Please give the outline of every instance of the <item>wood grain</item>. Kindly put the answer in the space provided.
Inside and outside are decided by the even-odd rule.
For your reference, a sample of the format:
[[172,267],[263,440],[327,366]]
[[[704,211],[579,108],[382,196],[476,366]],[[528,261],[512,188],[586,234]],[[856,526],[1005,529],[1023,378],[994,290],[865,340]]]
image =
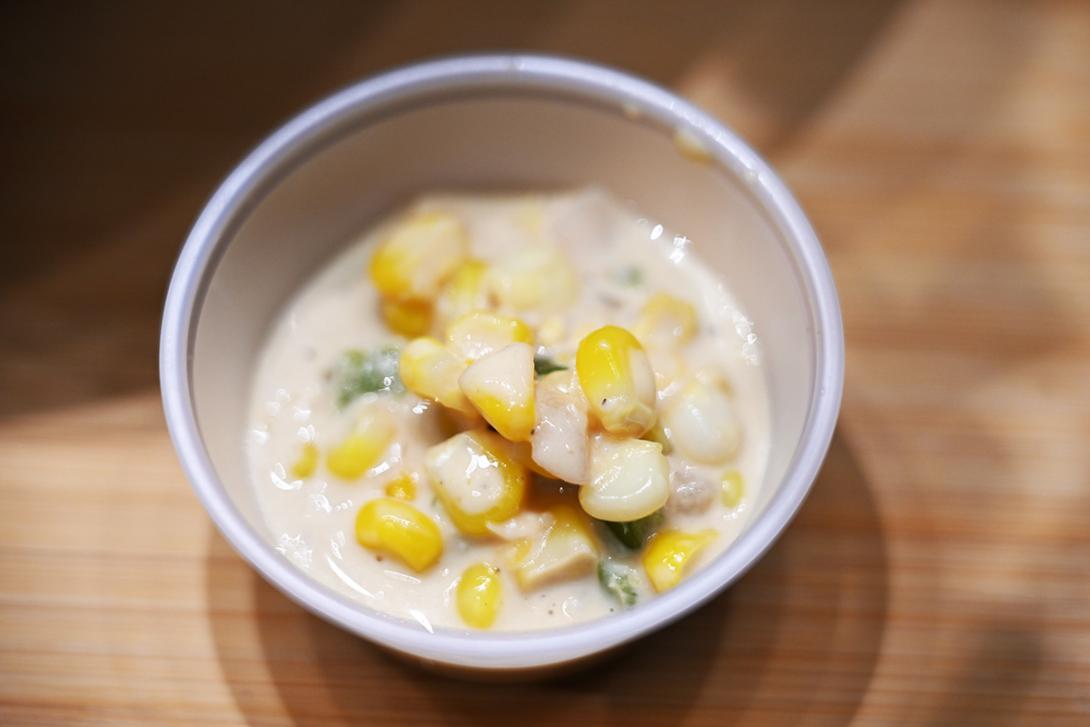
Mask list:
[[[5,5],[1,22],[4,240],[0,252],[0,723],[503,724],[1087,724],[1090,720],[1090,2],[591,3],[555,2],[249,4]],[[184,481],[164,431],[156,382],[157,325],[169,267],[187,227],[216,182],[258,138],[304,104],[360,76],[412,59],[456,51],[517,47],[579,55],[626,67],[678,89],[729,122],[762,149],[795,189],[822,235],[840,286],[848,339],[848,384],[841,423],[820,480],[797,520],[769,555],[735,587],[702,611],[586,673],[543,685],[465,685],[420,672],[306,614],[260,580],[217,536]]]

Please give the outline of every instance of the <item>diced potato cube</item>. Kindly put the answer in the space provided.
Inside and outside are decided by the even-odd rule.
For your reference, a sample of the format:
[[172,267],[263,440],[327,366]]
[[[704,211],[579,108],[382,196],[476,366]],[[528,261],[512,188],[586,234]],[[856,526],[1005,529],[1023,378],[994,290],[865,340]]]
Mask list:
[[574,269],[559,249],[547,244],[537,244],[515,250],[493,266],[488,275],[488,283],[491,294],[502,306],[516,310],[543,309],[554,309],[571,305],[578,293],[579,281]]
[[531,442],[533,461],[554,477],[575,484],[584,484],[588,477],[588,411],[585,397],[573,371],[557,371],[543,377],[537,382],[534,407],[535,421]]
[[674,296],[660,292],[649,297],[642,308],[640,316],[635,328],[635,334],[644,344],[667,347],[685,343],[692,339],[697,329],[697,315],[693,306],[688,302]]
[[533,340],[532,331],[524,322],[518,319],[483,311],[474,311],[458,318],[449,325],[447,331],[447,341],[452,351],[460,356],[468,362],[477,360],[512,343],[520,342],[530,344]]
[[743,433],[730,396],[722,387],[694,379],[667,403],[663,416],[663,422],[674,448],[695,461],[707,464],[719,464],[728,460],[738,451]]
[[661,592],[674,587],[680,582],[686,571],[699,552],[715,539],[716,531],[708,529],[700,532],[690,533],[673,530],[660,532],[653,537],[643,554],[642,561],[646,572],[655,590]]
[[380,312],[388,328],[394,332],[407,337],[421,336],[427,333],[431,325],[432,315],[432,307],[430,303],[413,300],[405,300],[385,299],[380,302]]
[[474,362],[461,374],[459,384],[464,394],[490,425],[506,439],[520,442],[529,441],[534,424],[534,370],[533,349],[527,343],[512,343],[503,348],[485,355]]
[[594,518],[614,522],[631,522],[647,516],[662,508],[669,495],[669,464],[658,443],[634,439],[620,439],[607,435],[597,435],[592,442],[588,483],[579,489],[579,500],[584,510]]
[[655,421],[655,388],[654,375],[647,356],[639,342],[628,330],[615,326],[606,326],[589,333],[579,344],[576,359],[576,371],[590,408],[606,430],[614,434],[639,437],[651,428]]
[[428,450],[425,457],[427,473],[437,495],[449,514],[455,526],[462,532],[470,536],[485,537],[492,535],[489,525],[504,521],[514,516],[521,508],[527,485],[528,476],[525,468],[511,457],[502,438],[493,433],[485,431],[461,432]]
[[515,576],[521,589],[528,591],[555,581],[579,578],[594,571],[597,563],[599,550],[591,528],[585,517],[575,508],[565,504],[558,504],[549,509],[552,519],[551,525],[536,538],[520,541],[517,545],[514,556]]
[[385,299],[433,301],[439,291],[439,287],[468,256],[468,239],[462,223],[451,214],[435,211],[415,215],[395,228],[392,233],[378,248],[371,260],[370,273],[377,290]]
[[460,388],[458,381],[466,366],[465,362],[449,350],[434,338],[423,337],[412,340],[402,351],[399,366],[400,379],[406,388],[421,397],[434,400],[447,407],[466,414],[475,416],[476,412]]
[[456,607],[464,622],[473,627],[486,630],[493,624],[499,612],[502,595],[502,585],[497,568],[487,563],[477,563],[468,567],[459,579],[455,593]]
[[396,556],[417,572],[425,571],[438,560],[443,551],[443,541],[438,525],[430,518],[406,502],[392,498],[381,498],[368,501],[363,505],[356,518],[356,536],[360,544],[367,548]]
[[388,414],[384,411],[377,409],[368,409],[362,413],[353,432],[338,445],[328,452],[326,464],[330,472],[343,480],[355,480],[376,465],[393,440],[395,433],[395,427]]

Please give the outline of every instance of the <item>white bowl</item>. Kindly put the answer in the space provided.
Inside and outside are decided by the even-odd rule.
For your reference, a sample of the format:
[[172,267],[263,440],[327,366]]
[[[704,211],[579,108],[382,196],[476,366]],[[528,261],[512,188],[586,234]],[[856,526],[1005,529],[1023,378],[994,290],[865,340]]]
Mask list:
[[[624,73],[581,62],[541,56],[491,55],[438,60],[393,71],[352,86],[308,109],[273,134],[232,172],[203,210],[181,252],[168,293],[161,336],[161,383],[167,422],[181,462],[205,508],[228,541],[275,587],[315,614],[390,650],[436,665],[477,670],[538,671],[582,660],[654,631],[698,607],[737,579],[768,549],[802,503],[820,467],[834,429],[843,385],[842,325],[833,281],[817,237],[790,192],[760,157],[722,124],[672,93]],[[417,624],[375,612],[318,584],[273,549],[258,511],[247,472],[243,444],[252,371],[269,325],[295,290],[367,223],[417,192],[437,188],[567,188],[590,183],[601,185],[694,241],[701,257],[722,275],[760,335],[770,391],[772,442],[766,482],[746,530],[724,553],[688,577],[680,586],[632,610],[582,625],[524,633],[474,633],[442,629],[430,634]],[[679,130],[707,150],[708,158],[698,162],[680,153],[675,137]]]

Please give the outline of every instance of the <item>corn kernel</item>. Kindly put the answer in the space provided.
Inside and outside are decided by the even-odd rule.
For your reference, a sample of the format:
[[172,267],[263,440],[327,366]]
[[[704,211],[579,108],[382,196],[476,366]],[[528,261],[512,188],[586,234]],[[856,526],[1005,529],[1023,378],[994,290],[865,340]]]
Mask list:
[[680,392],[669,400],[663,414],[663,422],[676,449],[691,459],[701,463],[714,464],[725,462],[735,454],[740,444],[742,434],[741,425],[729,396],[723,388],[695,379],[684,386]]
[[466,366],[463,360],[452,353],[437,340],[428,336],[412,340],[402,351],[399,364],[400,379],[407,389],[421,397],[437,401],[447,407],[468,415],[476,416],[476,411],[465,396],[458,384],[458,380]]
[[447,327],[447,341],[453,351],[469,362],[473,361],[515,342],[532,343],[533,337],[531,329],[521,320],[484,311],[474,311],[458,318]]
[[514,343],[482,357],[470,365],[461,375],[459,384],[464,394],[490,425],[502,436],[511,441],[525,442],[529,440],[534,424],[534,387],[535,373],[532,347],[525,343]]
[[291,474],[298,479],[305,479],[310,477],[316,470],[319,460],[320,453],[317,445],[312,442],[304,442],[299,458],[291,465]]
[[467,256],[468,240],[463,226],[458,219],[449,214],[434,211],[416,215],[399,225],[380,246],[371,259],[370,272],[376,288],[383,297],[401,300],[433,300],[438,293],[441,283],[454,272]]
[[372,410],[364,412],[352,433],[328,453],[326,463],[329,470],[340,479],[355,480],[376,464],[393,440],[395,432],[394,426],[385,412]]
[[599,550],[586,517],[575,508],[566,504],[558,504],[548,509],[552,522],[544,531],[534,538],[522,540],[516,546],[513,557],[516,580],[522,590],[531,590],[551,582],[577,578],[592,572],[596,566]]
[[655,393],[654,375],[647,356],[639,342],[628,330],[615,326],[605,326],[590,333],[580,342],[576,357],[576,371],[590,407],[606,430],[614,434],[639,437],[652,427],[655,420]]
[[403,474],[387,483],[384,489],[386,495],[393,498],[412,501],[416,496],[416,485],[414,477],[409,474]]
[[355,525],[357,540],[364,547],[396,556],[417,572],[424,571],[435,563],[443,553],[443,541],[438,525],[430,518],[408,503],[394,498],[379,498],[367,502],[359,511]]
[[457,528],[468,536],[487,537],[492,535],[489,525],[504,521],[518,513],[522,505],[528,478],[526,468],[511,456],[503,439],[494,433],[483,431],[461,433],[427,450],[425,460],[427,473],[437,495]]
[[413,300],[402,300],[384,299],[380,304],[380,312],[388,328],[394,332],[407,337],[421,336],[430,329],[432,317],[432,307],[430,303]]
[[640,316],[635,328],[636,336],[645,343],[667,346],[685,343],[693,338],[697,329],[697,315],[693,306],[688,302],[674,296],[661,292],[650,296],[642,307]]
[[443,286],[436,301],[435,309],[441,322],[445,324],[476,310],[486,310],[489,306],[489,297],[486,283],[487,263],[472,259],[464,262],[458,267]]
[[716,531],[708,529],[700,532],[690,533],[673,530],[660,532],[654,536],[647,546],[642,558],[642,563],[654,589],[659,592],[675,587],[681,580],[689,564],[716,536]]
[[559,249],[545,244],[537,244],[517,250],[498,262],[488,273],[488,282],[490,293],[502,306],[518,310],[567,307],[573,302],[578,292],[578,278],[573,268]]
[[743,476],[740,471],[735,469],[729,471],[724,474],[722,484],[722,501],[725,506],[730,509],[736,508],[741,502],[745,494],[745,484]]
[[459,579],[455,594],[457,609],[464,622],[473,627],[486,630],[493,624],[498,614],[501,603],[502,586],[497,568],[487,563],[477,563],[468,567]]
[[650,515],[664,506],[669,496],[669,464],[658,443],[634,439],[620,439],[607,435],[597,435],[592,442],[589,467],[589,481],[579,489],[579,501],[585,511],[594,518],[611,522],[631,522]]

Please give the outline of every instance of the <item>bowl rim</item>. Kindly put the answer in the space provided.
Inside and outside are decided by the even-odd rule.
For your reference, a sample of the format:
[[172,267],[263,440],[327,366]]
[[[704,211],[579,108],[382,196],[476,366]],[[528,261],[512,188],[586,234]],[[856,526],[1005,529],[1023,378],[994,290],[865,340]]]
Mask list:
[[[228,175],[200,213],[179,254],[165,301],[160,342],[160,383],[167,426],[181,464],[199,499],[225,538],[270,583],[309,611],[383,647],[436,664],[475,669],[532,669],[575,661],[623,644],[661,628],[702,605],[743,575],[768,549],[791,520],[808,493],[829,447],[840,407],[844,372],[844,343],[840,309],[833,277],[815,232],[794,197],[768,164],[732,131],[705,112],[671,92],[628,73],[588,62],[553,56],[518,54],[488,54],[452,57],[404,66],[356,83],[312,105],[269,136]],[[240,220],[277,180],[345,124],[413,102],[464,92],[504,90],[573,96],[586,102],[612,104],[629,115],[692,134],[718,163],[743,180],[785,242],[809,304],[815,336],[814,385],[801,439],[777,493],[730,546],[679,585],[636,609],[576,625],[538,631],[485,633],[452,629],[430,630],[370,609],[319,584],[280,555],[271,544],[245,521],[216,474],[198,428],[191,388],[192,345],[207,283]]]

